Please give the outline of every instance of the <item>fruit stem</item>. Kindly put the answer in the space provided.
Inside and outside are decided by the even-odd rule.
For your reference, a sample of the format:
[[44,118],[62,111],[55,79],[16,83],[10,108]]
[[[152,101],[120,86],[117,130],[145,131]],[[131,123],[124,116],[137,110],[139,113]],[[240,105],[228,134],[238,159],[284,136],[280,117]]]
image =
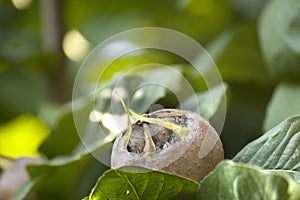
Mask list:
[[141,121],[145,121],[146,122],[155,124],[160,125],[170,130],[171,130],[177,134],[182,139],[186,137],[190,134],[190,129],[187,127],[180,124],[178,124],[168,120],[157,118],[150,118],[146,116],[148,115],[139,115],[135,113],[131,110],[129,109],[130,114],[137,119]]
[[155,150],[155,145],[152,139],[148,124],[143,123],[145,124],[143,124],[144,131],[145,141],[145,145],[143,151],[144,151],[146,155],[150,155],[154,153],[152,152],[155,152],[156,148]]
[[132,135],[132,125],[129,111],[125,103],[123,98],[120,95],[119,96],[115,90],[114,93],[120,100],[125,112],[126,112],[127,116],[127,125],[128,127],[123,137],[122,138],[123,142],[121,143],[124,144],[123,148],[126,149]]

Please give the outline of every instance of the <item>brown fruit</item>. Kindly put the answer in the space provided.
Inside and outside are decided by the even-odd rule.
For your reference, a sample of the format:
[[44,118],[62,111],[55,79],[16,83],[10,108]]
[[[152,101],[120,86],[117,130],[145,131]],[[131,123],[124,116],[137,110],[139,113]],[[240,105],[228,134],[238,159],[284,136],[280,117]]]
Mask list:
[[175,174],[200,182],[205,176],[209,174],[224,157],[223,147],[218,135],[211,125],[199,115],[193,112],[189,111],[174,109],[163,109],[148,114],[146,117],[151,119],[163,121],[171,125],[171,128],[147,121],[138,121],[132,125],[132,134],[129,141],[123,138],[128,138],[128,131],[125,131],[117,137],[114,143],[111,159],[111,168],[119,168],[125,166],[138,166],[163,171],[168,173]]

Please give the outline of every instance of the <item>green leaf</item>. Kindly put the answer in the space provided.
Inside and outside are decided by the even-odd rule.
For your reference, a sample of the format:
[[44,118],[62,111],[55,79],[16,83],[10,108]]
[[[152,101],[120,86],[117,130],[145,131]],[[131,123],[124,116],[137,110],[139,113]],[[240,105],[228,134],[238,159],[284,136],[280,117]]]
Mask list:
[[268,3],[263,11],[260,19],[259,28],[259,33],[262,50],[267,66],[268,71],[271,76],[277,79],[282,80],[291,80],[299,82],[300,72],[300,37],[299,39],[300,31],[300,1],[296,0],[273,0]]
[[251,165],[239,163],[235,163],[231,161],[224,161],[218,165],[215,171],[205,178],[202,183],[198,193],[201,200],[211,199],[216,200],[268,200],[272,199],[281,200],[292,200],[300,199],[300,185],[298,184],[292,179],[287,176],[280,175],[265,171],[261,169]]
[[270,129],[285,119],[291,116],[296,115],[300,115],[300,106],[299,102],[300,96],[300,85],[291,84],[285,83],[281,83],[283,84],[278,85],[274,92],[271,100],[268,106],[265,119],[264,122],[264,130],[266,131]]
[[139,199],[148,200],[163,199],[184,199],[182,198],[192,199],[199,186],[198,184],[192,181],[176,176],[157,171],[146,171],[146,169],[138,168],[130,168],[126,167],[118,170],[110,170],[106,171],[104,175],[100,177],[97,184],[90,195],[90,200],[105,199]]
[[275,169],[277,170],[266,170],[264,171],[270,172],[276,174],[286,175],[293,179],[300,184],[300,172],[293,171],[289,170],[281,170]]
[[[208,120],[217,112],[220,105],[226,94],[223,89],[223,85],[220,85],[213,88],[209,91],[196,93],[196,99],[194,95],[193,95],[187,98],[180,106],[181,109],[189,110],[200,114],[204,119]],[[213,107],[212,102],[212,97],[216,97],[218,99],[214,99],[214,104],[217,106]],[[225,92],[227,88],[227,85],[225,85]]]
[[262,167],[266,169],[284,169],[296,171],[300,172],[300,116],[295,116],[287,119],[269,131],[259,138],[249,144],[240,151],[233,159],[234,161],[239,162],[247,163],[255,165]]

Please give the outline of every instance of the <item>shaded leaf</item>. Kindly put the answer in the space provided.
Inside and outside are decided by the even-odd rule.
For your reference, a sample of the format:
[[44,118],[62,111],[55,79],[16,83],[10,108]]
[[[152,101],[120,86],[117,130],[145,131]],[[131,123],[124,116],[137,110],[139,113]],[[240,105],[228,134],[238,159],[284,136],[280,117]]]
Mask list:
[[79,140],[79,136],[78,136],[74,123],[72,115],[72,113],[69,113],[64,116],[61,116],[56,127],[53,128],[51,133],[49,137],[43,142],[39,149],[42,152],[49,158],[51,158],[60,155],[68,154],[72,152],[78,144]]
[[[237,26],[231,27],[224,31],[214,40],[205,47],[214,60],[221,74],[223,79],[228,82],[246,83],[250,82],[256,84],[264,85],[268,84],[268,78],[267,74],[261,54],[258,41],[256,23],[252,22],[244,22]],[[200,57],[199,60],[199,65],[203,65],[207,68],[215,66],[207,66],[207,59]]]
[[268,1],[269,0],[254,0],[250,1],[246,0],[230,0],[234,9],[235,9],[238,14],[242,16],[242,18],[243,18],[247,20],[255,20],[259,15],[263,7]]
[[[180,108],[185,110],[189,110],[200,114],[204,119],[208,120],[217,112],[220,105],[226,94],[225,94],[223,89],[223,85],[220,85],[213,88],[209,91],[196,93],[196,94],[191,96],[185,100],[181,105],[180,103]],[[212,101],[212,97],[216,97],[218,99],[214,99],[214,105],[216,106],[213,106]],[[226,93],[227,86],[226,84],[225,87],[225,91]]]
[[[22,187],[22,189],[12,198],[15,200],[20,200],[27,196],[34,190],[41,198],[46,200],[59,199],[77,199],[85,196],[90,192],[90,188],[95,184],[97,177],[107,168],[102,164],[96,160],[89,154],[85,154],[79,155],[59,157],[57,157],[47,162],[42,163],[38,165],[32,165],[28,166],[28,170],[31,177],[32,181]],[[84,179],[85,175],[89,177],[89,179]]]
[[[230,25],[234,18],[232,9],[231,9],[229,1],[218,0],[210,1],[200,1],[194,0],[182,1],[178,0],[176,7],[185,11],[185,15],[178,15],[175,13],[168,13],[168,15],[173,17],[167,17],[163,20],[164,24],[168,24],[168,28],[174,29],[182,32],[188,35],[201,41],[206,41],[203,39],[211,38],[211,36],[218,34],[218,32],[222,31],[225,27]],[[218,13],[217,17],[215,13]]]
[[299,39],[300,31],[300,1],[296,0],[273,0],[268,2],[263,11],[259,23],[259,31],[260,41],[264,58],[266,62],[268,71],[271,76],[279,80],[291,80],[299,82],[300,78],[300,67],[299,69],[300,61],[300,37]]
[[147,200],[164,199],[174,199],[191,198],[195,197],[193,193],[195,193],[199,186],[198,184],[192,181],[176,176],[157,171],[147,171],[146,169],[138,168],[122,168],[119,170],[110,170],[106,171],[104,175],[100,177],[97,184],[90,195],[90,199],[94,200],[101,199],[143,199]]
[[284,169],[296,171],[300,172],[300,116],[294,116],[296,117],[291,117],[282,122],[277,126],[272,129],[259,138],[249,144],[242,149],[233,159],[234,161],[239,162],[247,163],[255,165],[262,167],[266,169]]
[[291,84],[285,83],[281,83],[283,84],[278,85],[274,92],[271,100],[267,108],[266,116],[264,122],[264,130],[266,131],[270,129],[285,119],[291,116],[296,115],[300,115],[300,105],[299,101],[300,97],[300,85]]
[[[94,6],[87,5],[80,2],[66,1],[66,12],[71,13],[76,13],[76,16],[72,15],[67,15],[67,19],[72,26],[76,26],[84,24],[83,30],[95,41],[99,42],[99,38],[101,39],[118,32],[144,26],[161,26],[179,31],[199,40],[204,41],[216,34],[231,23],[234,19],[233,14],[228,1],[219,0],[207,2],[203,2],[195,0],[187,1],[177,1],[167,0],[163,2],[157,1],[141,1],[135,0],[128,2],[113,1],[109,3],[101,0],[101,7],[93,0],[88,2]],[[113,22],[108,24],[106,23],[108,19]],[[106,27],[104,30],[100,27]]]
[[269,102],[270,96],[272,95],[273,87],[260,86],[249,84],[236,84],[230,83],[228,90],[229,90],[227,98],[229,103],[228,104],[228,109],[226,112],[226,119],[224,127],[222,131],[221,138],[224,146],[225,152],[225,157],[229,158],[233,158],[244,146],[258,137],[261,132],[262,127],[263,123],[262,123],[265,116],[265,109]]
[[293,171],[289,170],[266,170],[264,171],[270,172],[276,174],[286,175],[290,177],[300,184],[300,172]]
[[[247,22],[249,23],[244,23],[236,27],[234,31],[232,31],[232,37],[227,46],[225,46],[222,53],[215,61],[221,73],[224,80],[232,82],[251,82],[255,84],[264,84],[264,85],[268,83],[268,78],[260,50],[257,36],[257,32],[256,23],[251,23]],[[226,41],[227,39],[225,36],[224,38]],[[208,53],[210,50],[208,47]]]
[[42,120],[50,127],[53,129],[57,127],[58,124],[60,119],[64,116],[72,112],[72,108],[71,103],[67,103],[63,105],[56,104],[50,103],[46,102],[48,103],[42,103],[44,104],[40,105],[38,112],[38,117]]
[[300,185],[298,184],[292,179],[287,176],[284,176],[267,172],[256,167],[251,165],[239,163],[235,163],[231,161],[224,161],[217,166],[216,170],[204,179],[199,190],[199,199],[204,200],[208,199],[221,200],[271,200],[269,199],[285,200],[300,199]]
[[36,113],[41,102],[46,99],[46,87],[45,83],[42,78],[32,73],[28,73],[27,71],[7,70],[0,74],[0,116],[5,119],[6,118],[11,118],[24,113]]

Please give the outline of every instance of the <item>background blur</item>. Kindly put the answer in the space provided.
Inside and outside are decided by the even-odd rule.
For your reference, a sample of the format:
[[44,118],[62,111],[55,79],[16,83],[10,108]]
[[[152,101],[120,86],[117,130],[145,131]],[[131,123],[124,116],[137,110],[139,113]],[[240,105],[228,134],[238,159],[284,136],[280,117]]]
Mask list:
[[[180,0],[148,1],[140,0],[118,1],[88,0],[84,1],[74,0],[0,0],[0,155],[8,159],[26,156],[42,156],[47,159],[70,154],[78,144],[79,140],[75,129],[71,111],[67,105],[71,101],[72,89],[76,73],[85,57],[93,47],[112,35],[135,27],[156,26],[177,30],[193,38],[203,45],[214,59],[224,80],[228,85],[227,97],[228,103],[227,118],[221,135],[227,158],[232,158],[243,146],[286,117],[276,114],[280,119],[269,122],[264,121],[274,89],[280,93],[282,88],[290,89],[290,94],[295,95],[293,88],[299,93],[299,86],[294,83],[299,81],[299,46],[291,48],[297,57],[291,65],[293,75],[273,73],[269,63],[270,57],[266,49],[277,49],[266,45],[275,43],[282,44],[276,40],[264,42],[265,35],[269,34],[271,39],[281,32],[273,28],[272,23],[283,30],[293,29],[282,33],[294,35],[299,33],[299,17],[295,12],[289,16],[282,15],[283,21],[294,20],[294,26],[281,26],[279,21],[269,22],[267,18],[275,15],[282,6],[272,5],[266,0]],[[86,160],[71,166],[72,170],[66,166],[60,167],[57,176],[65,176],[64,181],[55,186],[54,181],[49,180],[39,188],[39,198],[44,199],[69,199],[71,195],[74,199],[85,196],[105,167],[97,167],[97,162],[90,157]],[[129,66],[155,61],[172,65],[184,62],[177,57],[164,53],[148,51],[117,62],[115,69],[107,78],[108,81],[114,74]],[[205,90],[191,71],[184,69],[184,74],[198,92]],[[175,104],[167,97],[159,103],[166,105]],[[64,192],[57,189],[59,185],[64,185]],[[271,24],[266,31],[262,24]],[[31,176],[37,174],[32,169]],[[65,167],[70,174],[64,172]],[[266,13],[264,19],[261,13]],[[294,109],[290,112],[300,112]],[[89,179],[88,183],[82,180]]]

